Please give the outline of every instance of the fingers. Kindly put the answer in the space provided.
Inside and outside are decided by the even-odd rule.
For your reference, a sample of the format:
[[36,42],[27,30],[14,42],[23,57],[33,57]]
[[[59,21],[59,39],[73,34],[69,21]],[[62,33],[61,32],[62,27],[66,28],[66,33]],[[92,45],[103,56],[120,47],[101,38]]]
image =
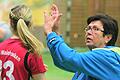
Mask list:
[[63,14],[61,13],[59,13],[58,18],[59,21],[60,19]]
[[53,12],[53,14],[58,14],[59,12],[58,8],[54,3],[51,8],[51,9]]
[[44,18],[47,19],[48,18],[48,14],[45,10],[44,14]]
[[51,12],[50,15],[54,17],[53,18],[57,20],[58,18],[62,16],[62,13],[59,12],[58,8],[54,3],[51,8]]
[[44,65],[47,72],[48,71],[48,67],[45,63]]
[[[44,14],[45,24],[44,23],[45,34],[47,34],[51,32],[52,31],[53,31],[57,32],[59,28],[58,26],[60,21],[60,19],[62,15],[62,13],[59,13],[58,7],[57,6],[53,4],[51,8],[51,11],[49,15],[45,10]],[[55,26],[56,26],[56,27],[55,28]]]
[[53,18],[57,18],[59,16],[59,12],[58,8],[54,3],[51,8],[51,15],[55,17]]

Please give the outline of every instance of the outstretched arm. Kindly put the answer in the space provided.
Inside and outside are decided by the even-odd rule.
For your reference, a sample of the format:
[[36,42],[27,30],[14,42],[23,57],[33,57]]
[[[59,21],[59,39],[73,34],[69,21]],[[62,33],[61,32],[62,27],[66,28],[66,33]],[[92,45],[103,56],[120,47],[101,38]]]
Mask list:
[[[57,6],[53,4],[53,6],[51,8],[50,16],[46,11],[44,14],[45,21],[44,28],[45,33],[47,36],[51,33],[54,32],[58,35],[60,35],[59,32],[59,28],[60,18],[62,15],[62,13],[59,13],[58,7]],[[58,67],[68,71],[72,71],[72,72],[74,71],[70,69],[65,67],[64,66],[62,62],[62,60],[60,56],[58,54],[58,58],[56,58],[52,53],[51,55],[52,57],[55,65]],[[55,52],[51,50],[54,50],[50,48],[48,44],[48,48],[49,47],[51,53]]]
[[47,35],[52,32],[57,32],[55,33],[59,34],[59,27],[60,19],[62,15],[63,14],[59,12],[58,8],[54,3],[51,8],[51,11],[49,15],[47,12],[44,12],[44,17],[45,21],[44,24],[45,22],[44,26],[45,34]]

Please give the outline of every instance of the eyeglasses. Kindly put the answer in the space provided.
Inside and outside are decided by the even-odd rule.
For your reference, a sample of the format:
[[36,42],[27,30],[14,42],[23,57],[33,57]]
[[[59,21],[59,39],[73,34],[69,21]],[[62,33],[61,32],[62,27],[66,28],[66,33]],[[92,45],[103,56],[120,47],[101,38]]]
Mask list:
[[86,31],[90,30],[95,32],[99,31],[103,32],[105,31],[101,29],[96,27],[91,27],[93,28],[89,27],[86,27],[85,30]]

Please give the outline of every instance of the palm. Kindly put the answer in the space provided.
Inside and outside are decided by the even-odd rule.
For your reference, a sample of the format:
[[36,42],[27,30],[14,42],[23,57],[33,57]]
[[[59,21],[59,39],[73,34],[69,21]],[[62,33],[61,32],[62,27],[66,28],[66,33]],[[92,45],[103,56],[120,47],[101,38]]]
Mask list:
[[49,16],[46,12],[45,15],[45,26],[44,24],[45,32],[48,33],[53,31],[57,32],[59,28],[58,26],[60,22],[60,18],[62,14],[60,13],[59,12],[59,11],[56,5],[53,5],[51,9],[51,12]]

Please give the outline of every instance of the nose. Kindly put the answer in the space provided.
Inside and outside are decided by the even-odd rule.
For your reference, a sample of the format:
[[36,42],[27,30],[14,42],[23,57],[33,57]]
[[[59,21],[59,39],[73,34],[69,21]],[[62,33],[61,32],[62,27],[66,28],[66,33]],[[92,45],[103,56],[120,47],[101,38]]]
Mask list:
[[86,31],[86,34],[92,34],[93,33],[92,29],[90,29]]

